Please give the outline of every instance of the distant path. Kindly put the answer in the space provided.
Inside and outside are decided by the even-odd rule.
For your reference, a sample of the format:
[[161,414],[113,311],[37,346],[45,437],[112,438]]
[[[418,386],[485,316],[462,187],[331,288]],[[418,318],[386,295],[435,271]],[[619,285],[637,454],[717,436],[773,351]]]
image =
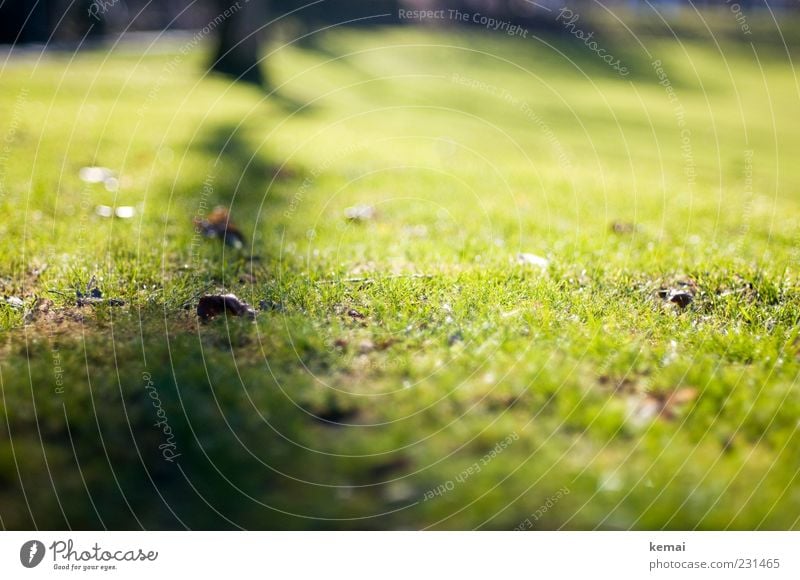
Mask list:
[[[108,35],[102,40],[84,41],[81,50],[101,50],[114,44],[115,40],[120,39],[115,52],[122,54],[126,52],[139,53],[143,48],[147,48],[149,54],[170,54],[196,35],[197,30],[187,29],[188,30],[154,31],[136,31],[119,34]],[[39,56],[43,51],[55,53],[71,53],[78,50],[79,42],[55,42],[45,45],[38,43],[29,43],[13,45],[9,44],[0,44],[0,58],[27,58]]]

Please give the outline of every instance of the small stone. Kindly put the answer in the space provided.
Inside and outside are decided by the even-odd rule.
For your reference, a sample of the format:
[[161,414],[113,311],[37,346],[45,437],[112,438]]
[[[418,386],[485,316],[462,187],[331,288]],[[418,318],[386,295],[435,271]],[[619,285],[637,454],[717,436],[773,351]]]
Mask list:
[[79,170],[79,176],[82,181],[89,183],[101,183],[113,177],[113,173],[111,169],[103,167],[90,166],[88,167],[84,167]]
[[105,178],[104,183],[105,189],[110,192],[114,192],[118,191],[119,187],[119,180],[114,177],[110,177],[106,179]]
[[129,219],[135,216],[135,208],[131,206],[120,206],[116,208],[115,213],[116,217],[123,219]]
[[358,222],[373,220],[376,214],[375,209],[371,206],[363,204],[359,204],[345,209],[344,212],[345,217],[350,221]]
[[95,212],[97,216],[108,218],[112,217],[114,212],[113,208],[109,206],[105,205],[99,205],[95,207]]
[[517,261],[519,264],[538,267],[542,269],[546,269],[549,265],[549,261],[545,258],[529,253],[520,253],[517,257]]
[[375,347],[374,343],[370,340],[364,340],[359,343],[359,348],[358,346],[359,353],[363,354],[367,354],[373,351]]
[[6,303],[10,306],[18,309],[23,307],[24,303],[22,299],[18,297],[14,296],[13,296],[6,298]]
[[461,332],[462,331],[457,331],[453,333],[448,337],[448,344],[449,346],[453,346],[455,344],[463,341],[463,336]]

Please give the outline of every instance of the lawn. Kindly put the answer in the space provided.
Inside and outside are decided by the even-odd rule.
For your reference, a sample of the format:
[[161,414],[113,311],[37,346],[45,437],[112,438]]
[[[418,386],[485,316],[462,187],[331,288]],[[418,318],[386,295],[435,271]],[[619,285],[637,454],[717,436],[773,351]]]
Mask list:
[[[185,51],[187,39],[170,37],[155,44],[121,44],[110,50],[12,57],[0,67],[0,409],[0,524],[3,528],[522,529],[800,529],[800,385],[800,280],[798,276],[800,201],[798,82],[786,51],[776,44],[751,45],[730,38],[642,36],[639,43],[609,45],[631,73],[623,78],[573,36],[510,37],[482,32],[403,27],[334,30],[269,50],[267,92],[203,74],[208,46]],[[224,205],[246,240],[240,249],[200,235],[192,223]],[[228,292],[253,306],[257,315],[198,319],[199,297]],[[117,180],[89,184],[78,175],[87,166],[109,167]],[[100,216],[121,207],[125,218]]]

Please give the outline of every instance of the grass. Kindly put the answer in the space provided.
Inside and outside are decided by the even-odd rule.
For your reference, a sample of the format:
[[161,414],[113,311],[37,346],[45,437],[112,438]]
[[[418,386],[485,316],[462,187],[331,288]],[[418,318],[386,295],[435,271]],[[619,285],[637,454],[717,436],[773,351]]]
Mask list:
[[[633,72],[624,80],[572,37],[508,38],[488,34],[393,28],[331,31],[310,42],[282,47],[268,58],[273,94],[202,75],[204,50],[181,55],[179,44],[10,59],[0,73],[0,127],[5,137],[0,177],[0,291],[25,305],[0,305],[0,418],[0,524],[5,528],[516,529],[797,529],[800,455],[798,221],[800,211],[798,84],[785,52],[723,40],[642,38],[653,59],[660,59],[676,99],[671,101],[647,57],[624,44],[610,48]],[[196,236],[191,221],[217,205],[226,206],[249,242],[241,251]],[[200,323],[193,312],[199,295],[230,291],[259,309],[255,322],[233,316]],[[120,176],[118,192],[79,180],[80,167],[109,166]],[[93,277],[104,297],[125,300],[123,307],[75,304]],[[100,218],[95,205],[136,207],[134,219]],[[374,219],[350,223],[343,212],[357,203],[375,207]],[[664,299],[664,291],[687,291],[694,299],[685,309]],[[517,263],[520,252],[547,257],[547,268]]]

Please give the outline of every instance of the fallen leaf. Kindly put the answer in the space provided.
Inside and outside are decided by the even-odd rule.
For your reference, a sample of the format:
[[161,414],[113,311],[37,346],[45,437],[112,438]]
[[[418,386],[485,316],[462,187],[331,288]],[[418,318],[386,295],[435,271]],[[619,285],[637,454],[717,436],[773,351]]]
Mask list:
[[529,253],[520,253],[517,257],[517,261],[519,264],[533,266],[545,269],[549,266],[549,261],[545,258]]
[[206,237],[220,239],[227,245],[239,249],[243,247],[245,243],[245,239],[237,227],[231,220],[227,209],[221,206],[217,206],[209,215],[207,219],[199,219],[197,217],[194,221],[196,230]]
[[345,217],[350,221],[357,222],[362,222],[371,220],[375,218],[376,214],[374,207],[363,204],[359,204],[345,209],[344,212]]
[[698,389],[694,387],[681,387],[668,395],[665,402],[665,406],[680,406],[691,402],[697,398],[699,393]]
[[697,398],[698,394],[698,390],[693,387],[682,387],[670,392],[662,392],[652,393],[647,396],[655,401],[660,405],[659,412],[660,416],[668,420],[674,419],[680,409]]
[[392,338],[387,338],[376,343],[375,346],[376,350],[381,351],[387,350],[389,348],[394,344],[395,344],[396,340]]
[[207,320],[224,313],[229,313],[234,316],[246,316],[250,318],[255,318],[256,314],[254,310],[246,303],[240,300],[234,294],[227,294],[223,295],[207,295],[200,298],[197,307],[197,315],[202,319]]
[[635,397],[631,399],[633,410],[631,417],[636,424],[643,424],[657,417],[669,420],[674,419],[680,410],[698,397],[699,391],[693,387],[681,387],[672,391],[658,391],[649,393],[641,397]]
[[668,301],[677,305],[682,309],[686,308],[693,302],[694,298],[693,294],[683,291],[671,291],[667,299]]
[[348,309],[347,314],[349,316],[352,318],[357,319],[365,319],[365,315],[355,309],[350,308],[352,309]]
[[627,222],[616,221],[611,224],[611,229],[613,233],[620,235],[631,234],[635,232],[637,228],[636,228],[635,224]]

